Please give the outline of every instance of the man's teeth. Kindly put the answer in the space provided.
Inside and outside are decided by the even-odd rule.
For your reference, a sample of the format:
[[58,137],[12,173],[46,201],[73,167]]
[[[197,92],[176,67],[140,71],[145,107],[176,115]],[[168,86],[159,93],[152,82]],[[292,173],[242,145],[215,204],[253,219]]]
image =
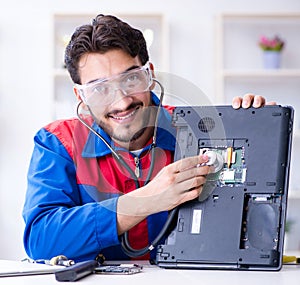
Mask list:
[[137,111],[138,110],[134,110],[134,111],[125,116],[113,116],[114,119],[120,120],[124,120],[129,118],[134,115]]

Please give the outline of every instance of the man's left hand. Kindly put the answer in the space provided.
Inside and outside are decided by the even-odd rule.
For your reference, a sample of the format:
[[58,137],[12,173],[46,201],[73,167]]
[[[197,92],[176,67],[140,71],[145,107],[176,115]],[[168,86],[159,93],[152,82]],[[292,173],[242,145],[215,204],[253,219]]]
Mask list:
[[266,105],[276,105],[276,102],[273,101],[269,102],[266,103],[266,101],[264,97],[259,95],[250,94],[246,94],[242,97],[240,97],[238,96],[233,98],[232,103],[232,107],[235,109],[239,109],[240,107],[244,108],[248,108],[252,106],[252,107],[257,108],[262,107]]

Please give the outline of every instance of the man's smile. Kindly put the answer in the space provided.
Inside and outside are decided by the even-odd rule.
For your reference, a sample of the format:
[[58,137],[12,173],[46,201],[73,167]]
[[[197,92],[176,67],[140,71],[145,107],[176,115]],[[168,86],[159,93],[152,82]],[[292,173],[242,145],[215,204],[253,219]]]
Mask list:
[[140,105],[139,105],[132,108],[128,109],[125,111],[118,111],[112,112],[107,114],[107,117],[112,119],[118,121],[118,123],[126,123],[131,120],[133,120],[135,116],[140,108]]

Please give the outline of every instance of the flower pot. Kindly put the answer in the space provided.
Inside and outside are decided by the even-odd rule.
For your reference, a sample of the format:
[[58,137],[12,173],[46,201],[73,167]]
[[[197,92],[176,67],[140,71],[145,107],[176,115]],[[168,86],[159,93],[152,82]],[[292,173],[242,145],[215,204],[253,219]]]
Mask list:
[[263,56],[263,64],[264,68],[269,69],[275,69],[280,68],[281,54],[281,52],[277,51],[264,51]]

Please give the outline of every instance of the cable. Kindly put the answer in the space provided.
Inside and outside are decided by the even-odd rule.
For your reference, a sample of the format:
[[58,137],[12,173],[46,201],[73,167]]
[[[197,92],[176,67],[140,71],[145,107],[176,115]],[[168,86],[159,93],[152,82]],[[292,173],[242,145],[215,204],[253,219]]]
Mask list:
[[[177,207],[170,212],[166,222],[161,230],[157,236],[151,244],[141,249],[135,249],[130,246],[129,237],[127,232],[120,236],[121,243],[123,251],[130,257],[137,257],[142,256],[153,250],[162,239],[167,231],[175,216],[177,212]],[[160,102],[158,106],[158,110],[156,116],[154,132],[153,137],[153,142],[151,148],[151,162],[149,171],[146,180],[144,184],[146,185],[150,180],[153,171],[154,165],[155,156],[156,138],[157,131],[158,125],[159,114],[161,109],[164,96],[164,88],[161,83],[157,79],[153,79],[160,87],[161,89]]]
[[160,111],[162,107],[162,103],[164,98],[164,88],[162,84],[157,80],[153,78],[153,81],[157,83],[160,86],[161,90],[160,98],[157,112],[156,117],[155,123],[154,126],[153,143],[155,146],[156,144],[157,130],[158,126],[158,122]]
[[[154,249],[159,242],[164,236],[168,229],[173,219],[177,212],[176,208],[170,212],[167,220],[165,224],[160,232],[151,244],[144,248],[140,249],[133,249],[130,244],[127,231],[121,237],[121,244],[124,251],[127,255],[132,257],[136,257],[144,255]],[[134,172],[130,167],[124,160],[113,148],[106,140],[106,139],[88,124],[80,117],[79,110],[80,106],[84,102],[80,101],[77,106],[76,110],[76,114],[79,121],[86,127],[95,135],[102,140],[105,145],[111,150],[112,154],[119,162],[128,172],[133,179],[135,184],[137,190],[140,186],[138,179]],[[162,106],[164,95],[164,88],[161,83],[157,80],[153,78],[153,81],[159,85],[161,90],[160,99],[154,125],[153,137],[152,142],[150,154],[151,158],[150,157],[151,161],[149,169],[144,185],[146,185],[150,180],[153,172],[155,159],[155,153],[157,133],[159,116]],[[89,111],[94,119],[95,119],[92,112],[89,107]]]
[[135,185],[136,189],[140,187],[139,182],[135,174],[130,167],[123,159],[111,146],[101,134],[100,134],[82,119],[79,114],[79,108],[83,103],[84,102],[80,101],[77,106],[76,112],[78,120],[86,127],[95,135],[100,139],[101,139],[104,144],[111,150],[112,154],[119,162],[129,173],[132,178],[133,178]]
[[135,249],[131,247],[128,240],[128,235],[126,231],[121,237],[121,243],[123,250],[128,256],[133,257],[137,257],[142,256],[153,250],[163,238],[165,234],[168,230],[173,220],[177,213],[178,209],[177,207],[170,211],[170,212],[166,222],[160,232],[150,245],[146,246],[145,248],[139,249]]

